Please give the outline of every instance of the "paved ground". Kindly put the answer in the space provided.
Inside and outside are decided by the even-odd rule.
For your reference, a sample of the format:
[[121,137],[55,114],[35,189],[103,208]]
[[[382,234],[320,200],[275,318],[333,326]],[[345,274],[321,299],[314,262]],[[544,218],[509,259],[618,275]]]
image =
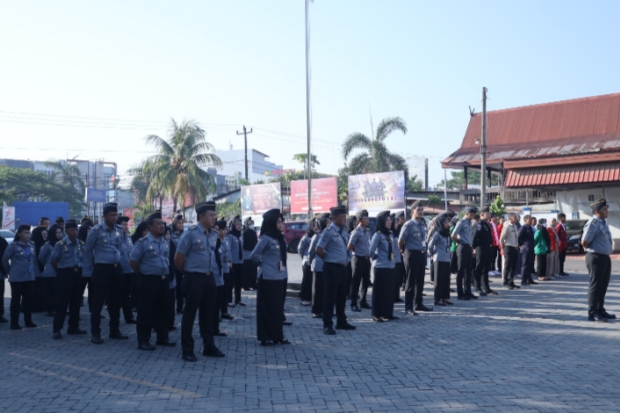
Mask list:
[[[183,363],[179,349],[159,348],[150,354],[136,350],[135,330],[122,324],[123,331],[132,334],[129,342],[108,341],[100,347],[90,344],[86,338],[66,337],[60,341],[52,341],[50,319],[38,314],[33,318],[40,328],[13,332],[5,325],[0,325],[0,412],[333,412],[389,412],[398,410],[420,412],[505,411],[524,412],[618,412],[620,377],[620,322],[603,325],[585,322],[587,277],[582,259],[573,259],[567,264],[571,277],[519,291],[501,290],[497,278],[492,286],[500,291],[499,297],[486,297],[475,302],[459,302],[452,308],[388,323],[371,323],[368,311],[351,316],[358,329],[354,332],[340,332],[334,337],[323,336],[320,322],[309,317],[307,308],[292,300],[287,302],[287,318],[295,324],[285,330],[293,346],[261,348],[255,340],[254,295],[246,295],[247,307],[233,309],[236,320],[222,324],[231,336],[215,340],[228,357],[215,360],[200,356],[197,363]],[[620,313],[620,283],[615,275],[608,293],[608,311]]]

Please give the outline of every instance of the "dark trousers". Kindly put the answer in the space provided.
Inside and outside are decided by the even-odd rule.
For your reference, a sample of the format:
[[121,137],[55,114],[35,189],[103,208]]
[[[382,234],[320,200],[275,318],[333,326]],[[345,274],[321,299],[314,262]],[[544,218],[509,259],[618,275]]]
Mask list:
[[[226,285],[217,286],[217,310],[216,312],[218,321],[220,319],[220,315],[228,314],[228,303]],[[225,277],[228,274],[224,274]]]
[[489,278],[488,274],[489,270],[489,266],[491,262],[491,256],[492,252],[490,247],[478,247],[474,250],[476,251],[475,260],[474,282],[476,291],[481,291],[486,292],[490,290],[489,283]]
[[[489,271],[495,271],[496,269],[496,261],[499,254],[499,248],[496,246],[492,246],[489,258]],[[501,266],[497,269],[501,270]]]
[[3,317],[5,312],[4,305],[5,284],[5,279],[4,279],[0,277],[0,317]]
[[540,255],[536,255],[537,269],[537,274],[539,278],[545,277],[546,275],[547,263],[547,254],[538,254]]
[[567,249],[564,249],[559,252],[560,271],[559,273],[561,274],[565,274],[564,267],[565,261],[566,259]]
[[588,293],[588,308],[589,315],[604,312],[604,305],[605,297],[610,280],[611,268],[611,258],[607,255],[597,254],[588,252],[586,256],[586,263],[590,278]]
[[176,303],[176,311],[179,312],[179,313],[183,311],[184,305],[184,297],[182,288],[183,284],[183,275],[184,274],[179,271],[175,271],[176,281],[177,279],[177,284],[175,289]]
[[414,251],[406,250],[404,256],[404,261],[406,273],[405,300],[405,310],[414,310],[414,302],[416,307],[422,304],[423,300],[423,293],[426,264],[426,254],[419,251]]
[[405,270],[403,261],[395,264],[394,273],[395,280],[394,278],[394,297],[395,301],[400,299],[400,288],[404,281],[405,277]]
[[451,274],[457,274],[458,270],[458,255],[456,251],[451,251],[450,254],[450,270]]
[[11,288],[10,315],[11,325],[17,325],[19,321],[20,305],[23,309],[24,315],[24,320],[27,324],[32,322],[31,300],[32,296],[32,289],[35,281],[25,281],[23,282],[10,282]]
[[459,244],[457,248],[457,277],[456,281],[458,298],[466,295],[471,295],[471,270],[473,261],[472,250],[471,246]]
[[324,287],[323,312],[323,320],[324,328],[333,327],[334,306],[336,310],[337,325],[346,324],[346,318],[345,309],[347,292],[346,289],[346,272],[345,265],[336,264],[325,262],[323,270]]
[[504,251],[505,263],[503,271],[503,281],[504,285],[514,285],[515,271],[517,265],[518,257],[518,251],[516,247],[509,246],[505,246]]
[[[346,273],[346,289],[348,293],[349,294],[350,294],[352,282],[353,282],[353,275],[352,262],[348,262],[345,267]],[[350,299],[350,295],[348,295],[346,299]]]
[[535,256],[533,251],[531,251],[526,247],[521,247],[520,251],[521,259],[521,272],[522,282],[528,282],[531,278],[531,277],[534,272],[534,266]]
[[368,257],[361,257],[354,255],[351,262],[352,272],[352,280],[350,288],[351,305],[357,305],[358,299],[358,290],[360,293],[360,303],[362,304],[367,303],[367,292],[370,279],[370,274],[371,264]]
[[[227,294],[226,296],[229,302],[237,304],[237,303],[241,302],[241,294],[243,279],[243,264],[234,264],[228,274],[224,274],[228,279],[227,283],[225,277],[225,285],[227,289]],[[233,299],[233,290],[234,292],[234,302]]]
[[176,288],[168,288],[168,297],[166,315],[166,326],[170,331],[175,324],[175,319],[176,311],[175,307]]
[[107,298],[108,305],[109,323],[110,333],[119,332],[120,309],[122,300],[123,282],[121,264],[95,264],[90,282],[89,291],[89,296],[92,292],[91,307],[91,334],[94,336],[100,336],[101,331],[100,326],[101,320],[100,315]]
[[431,257],[430,259],[430,266],[429,270],[430,274],[429,273],[431,283],[434,283],[435,281],[434,261]]
[[497,267],[497,271],[502,272],[503,265],[502,264],[502,257],[501,250],[497,246],[498,249],[496,261]]
[[167,317],[169,281],[166,276],[138,274],[138,301],[136,327],[138,344],[150,342],[151,332],[155,327],[158,340],[166,340],[168,337],[168,315]]
[[310,302],[312,299],[312,277],[313,277],[310,265],[302,265],[302,279],[300,293],[300,300],[303,302]]
[[182,320],[181,333],[181,337],[182,349],[184,353],[189,353],[194,351],[194,341],[192,333],[194,323],[197,311],[199,318],[199,328],[205,350],[215,348],[213,336],[214,331],[213,320],[213,314],[217,312],[217,290],[213,274],[207,275],[200,273],[186,273],[184,279],[184,284],[183,288],[185,299],[185,309]]
[[124,273],[123,276],[122,306],[122,310],[124,318],[126,322],[133,319],[131,296],[132,290],[132,284],[134,281],[134,273]]
[[59,268],[57,271],[55,301],[55,312],[53,324],[53,332],[63,330],[64,323],[66,316],[67,307],[69,307],[69,317],[68,330],[77,330],[79,326],[79,316],[83,290],[82,279],[82,268]]
[[44,310],[49,313],[53,312],[55,307],[56,285],[56,277],[43,277],[44,293],[44,299],[45,303],[44,306]]
[[323,272],[322,271],[318,272],[313,272],[312,300],[312,310],[311,310],[313,314],[323,314],[324,287],[324,281]]
[[436,261],[434,264],[435,275],[434,288],[434,298],[435,302],[445,299],[450,299],[450,262],[446,262]]

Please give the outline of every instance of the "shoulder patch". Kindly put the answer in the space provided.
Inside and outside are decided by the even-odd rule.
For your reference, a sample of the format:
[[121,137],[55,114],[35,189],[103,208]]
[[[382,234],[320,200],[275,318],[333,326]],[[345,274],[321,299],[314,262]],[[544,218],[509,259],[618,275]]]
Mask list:
[[58,241],[59,246],[60,245],[64,245],[64,241]]
[[99,230],[101,228],[100,224],[95,225],[92,229],[93,230]]
[[148,236],[149,235],[147,235],[142,237],[137,241],[142,241],[146,239]]
[[195,224],[189,227],[190,230],[194,230],[198,228],[197,227]]

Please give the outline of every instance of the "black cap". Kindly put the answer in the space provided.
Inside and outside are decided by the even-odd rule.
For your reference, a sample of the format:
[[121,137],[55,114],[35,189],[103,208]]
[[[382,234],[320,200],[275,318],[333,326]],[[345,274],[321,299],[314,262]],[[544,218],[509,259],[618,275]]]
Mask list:
[[489,207],[485,207],[481,209],[480,212],[481,213],[486,213],[490,212],[490,208]]
[[273,219],[274,217],[276,220],[281,216],[281,212],[280,209],[271,209],[264,213],[262,216],[264,220],[267,220],[271,218]]
[[121,224],[129,221],[129,217],[123,216],[119,216],[117,219],[116,224],[120,225]]
[[64,218],[62,217],[57,217],[55,221],[56,224],[63,223],[65,222]]
[[92,219],[86,215],[82,218],[80,223],[81,225],[87,222],[91,223],[92,225]]
[[389,210],[385,210],[378,213],[376,218],[379,219],[384,219],[391,215]]
[[346,214],[346,208],[343,206],[335,206],[337,207],[332,207],[330,210],[332,218],[338,215]]
[[423,204],[419,201],[417,201],[413,203],[411,207],[412,211],[414,211],[412,210],[419,207],[423,207]]
[[216,210],[216,206],[215,202],[211,201],[206,201],[208,202],[203,202],[196,205],[195,210],[197,214],[200,214],[207,211],[214,211]]
[[397,219],[404,218],[405,216],[405,215],[404,211],[400,211],[395,214],[395,219]]
[[17,230],[18,233],[22,231],[26,230],[30,231],[31,227],[31,226],[26,224],[22,224],[21,226],[20,224]]
[[227,223],[225,217],[221,217],[216,221],[216,225],[219,227],[220,230],[228,228],[227,227]]
[[179,214],[177,214],[174,218],[174,220],[178,220],[183,219],[183,215]]
[[602,208],[607,205],[606,199],[601,199],[596,202],[590,205],[592,209],[593,212],[599,211]]
[[162,218],[162,214],[161,211],[156,211],[147,217],[147,223],[151,223],[156,219],[160,219]]
[[118,212],[117,205],[117,203],[107,203],[103,205],[103,214],[105,214],[109,212]]
[[474,207],[470,207],[465,210],[466,213],[476,214],[477,213],[477,209]]
[[359,220],[364,217],[368,217],[369,215],[369,214],[367,210],[364,209],[359,211],[356,214],[357,219]]
[[73,228],[77,229],[78,227],[77,221],[73,219],[70,219],[66,221],[65,225],[65,229],[67,230]]

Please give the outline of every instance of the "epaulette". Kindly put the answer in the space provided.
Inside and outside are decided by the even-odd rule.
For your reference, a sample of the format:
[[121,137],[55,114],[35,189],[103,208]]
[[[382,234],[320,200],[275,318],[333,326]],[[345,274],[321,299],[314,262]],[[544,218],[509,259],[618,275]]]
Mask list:
[[96,225],[91,229],[94,230],[98,230],[102,227],[100,226],[102,225],[98,224]]
[[148,236],[149,235],[147,235],[142,237],[137,241],[142,241],[146,239]]
[[191,230],[195,230],[197,228],[196,224],[193,225],[188,228]]
[[81,240],[79,240],[79,241],[81,245],[85,245],[85,242]]
[[64,245],[64,241],[58,241],[57,243],[60,245]]

